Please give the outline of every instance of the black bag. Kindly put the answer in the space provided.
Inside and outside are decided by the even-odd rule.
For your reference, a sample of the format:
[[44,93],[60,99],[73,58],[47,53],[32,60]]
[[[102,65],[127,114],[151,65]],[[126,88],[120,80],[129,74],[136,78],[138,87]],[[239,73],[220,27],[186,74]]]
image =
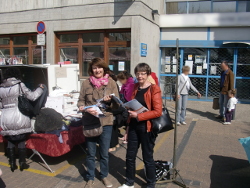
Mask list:
[[[168,111],[166,107],[164,105],[164,108],[162,110],[162,115],[160,117],[153,119],[151,119],[152,127],[152,133],[156,136],[160,133],[168,131],[174,129],[173,124]],[[152,96],[152,87],[150,87],[151,93]]]
[[20,82],[19,84],[20,90],[20,94],[18,98],[18,106],[19,110],[22,114],[26,116],[31,117],[35,114],[33,113],[34,109],[29,100],[26,96],[22,89]]
[[100,119],[86,112],[82,114],[84,115],[82,117],[83,129],[83,133],[85,137],[96,137],[101,135],[103,131],[103,128],[100,122]]
[[159,117],[151,120],[152,126],[152,131],[154,135],[158,135],[160,133],[168,131],[174,129],[173,124],[168,111],[166,107],[165,106],[162,110],[162,115]]

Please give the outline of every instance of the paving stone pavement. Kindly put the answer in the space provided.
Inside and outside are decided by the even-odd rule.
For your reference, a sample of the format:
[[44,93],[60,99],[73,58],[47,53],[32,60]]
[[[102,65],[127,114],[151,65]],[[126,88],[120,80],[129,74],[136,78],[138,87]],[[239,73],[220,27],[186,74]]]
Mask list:
[[[250,166],[245,153],[242,147],[238,141],[238,138],[250,136],[250,123],[249,110],[250,105],[246,104],[237,104],[236,118],[231,125],[223,125],[217,121],[213,116],[218,112],[212,109],[211,110],[212,102],[188,101],[187,116],[187,125],[182,125],[177,127],[177,148],[176,152],[177,168],[187,186],[191,188],[250,188]],[[79,147],[75,147],[70,153],[64,156],[54,158],[44,156],[49,165],[56,171],[65,167],[61,172],[54,176],[45,169],[38,157],[34,157],[30,163],[30,167],[34,171],[25,171],[21,172],[17,169],[13,174],[6,165],[7,161],[6,156],[0,155],[0,167],[3,172],[0,181],[0,188],[4,187],[3,183],[9,188],[75,188],[84,187],[85,183],[84,177],[85,171],[85,156],[83,152]],[[110,153],[110,173],[109,177],[115,188],[124,182],[126,145],[122,145],[116,152]],[[174,132],[173,130],[166,133],[160,134],[156,141],[154,158],[157,160],[163,160],[170,161],[173,157],[173,150]],[[144,172],[141,152],[138,153],[136,172],[137,174],[135,188],[143,187],[145,177]],[[174,188],[179,186],[170,183],[168,184],[157,184],[155,188]],[[174,103],[167,100],[167,106],[172,117],[174,117]],[[97,172],[94,188],[100,188],[104,187],[101,183]],[[99,165],[97,161],[97,171],[99,170]]]

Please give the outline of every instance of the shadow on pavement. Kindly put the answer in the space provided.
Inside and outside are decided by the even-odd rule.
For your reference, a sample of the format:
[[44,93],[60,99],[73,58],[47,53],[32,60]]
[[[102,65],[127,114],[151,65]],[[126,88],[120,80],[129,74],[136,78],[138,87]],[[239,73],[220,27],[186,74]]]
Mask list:
[[204,117],[205,117],[213,121],[219,122],[218,121],[215,117],[215,114],[207,111],[208,112],[205,112],[189,108],[186,108],[187,111],[198,115]]
[[221,156],[215,155],[210,155],[210,158],[213,162],[210,175],[211,181],[210,188],[249,188],[250,186],[250,166],[248,161],[246,160],[238,159],[230,157]]

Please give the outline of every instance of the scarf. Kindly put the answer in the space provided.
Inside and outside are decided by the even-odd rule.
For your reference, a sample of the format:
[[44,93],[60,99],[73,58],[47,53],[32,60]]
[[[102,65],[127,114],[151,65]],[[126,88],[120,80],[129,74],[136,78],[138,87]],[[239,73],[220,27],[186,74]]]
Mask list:
[[109,74],[106,74],[105,76],[101,78],[97,78],[93,76],[90,76],[90,81],[94,86],[94,87],[98,89],[103,85],[108,85],[108,82]]

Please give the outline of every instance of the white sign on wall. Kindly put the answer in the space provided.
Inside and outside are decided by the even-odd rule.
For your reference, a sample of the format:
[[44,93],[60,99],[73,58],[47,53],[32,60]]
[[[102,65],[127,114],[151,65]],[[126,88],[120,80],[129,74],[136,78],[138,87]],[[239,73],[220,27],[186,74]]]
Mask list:
[[45,44],[45,34],[38,34],[37,37],[37,45],[39,45],[44,46]]

